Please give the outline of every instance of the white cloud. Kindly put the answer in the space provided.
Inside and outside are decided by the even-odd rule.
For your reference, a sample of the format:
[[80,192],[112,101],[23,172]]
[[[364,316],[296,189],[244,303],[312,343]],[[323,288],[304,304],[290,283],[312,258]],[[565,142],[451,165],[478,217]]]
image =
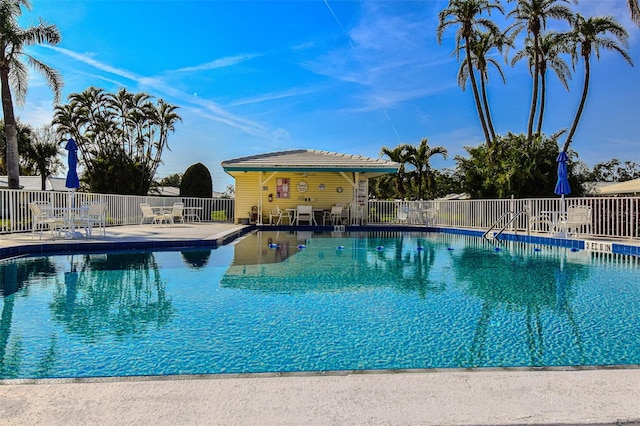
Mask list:
[[[179,106],[209,119],[222,123],[240,130],[250,135],[273,139],[281,137],[282,130],[272,130],[267,126],[250,119],[236,115],[231,113],[214,101],[210,100],[184,92],[165,82],[162,76],[142,76],[123,68],[114,67],[96,60],[92,55],[87,53],[83,54],[59,47],[48,46],[46,47],[104,73],[121,77],[132,82],[143,89],[148,88],[153,89],[155,97],[168,98],[173,102],[178,102]],[[247,58],[251,55],[239,55],[229,59],[220,61],[218,65],[237,63],[243,58]],[[111,81],[108,77],[102,74],[98,74],[93,77]],[[192,70],[205,69],[203,65],[199,67],[192,67]]]
[[243,55],[236,55],[218,59],[202,64],[190,67],[186,67],[177,69],[172,71],[167,72],[172,73],[197,72],[216,69],[230,67],[235,65],[252,59],[256,57],[261,56],[256,54],[245,54]]

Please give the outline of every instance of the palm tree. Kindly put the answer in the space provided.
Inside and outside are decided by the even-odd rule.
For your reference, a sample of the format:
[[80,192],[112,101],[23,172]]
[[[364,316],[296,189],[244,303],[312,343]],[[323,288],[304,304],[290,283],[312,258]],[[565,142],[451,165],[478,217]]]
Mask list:
[[[450,0],[448,7],[441,11],[439,15],[439,23],[436,32],[438,43],[441,43],[443,34],[447,27],[458,25],[460,26],[456,33],[456,47],[455,52],[458,55],[463,45],[466,55],[466,60],[468,64],[473,64],[471,49],[472,44],[471,40],[480,26],[494,33],[498,33],[499,31],[496,25],[491,20],[480,15],[485,12],[489,14],[495,9],[503,13],[503,8],[498,2],[494,3],[487,0]],[[475,73],[470,68],[469,77],[479,118],[483,131],[487,145],[491,145],[492,140],[479,95]]]
[[[490,56],[490,52],[494,48],[501,52],[504,45],[508,42],[503,34],[497,34],[490,32],[477,32],[470,40],[471,44],[470,48],[473,67],[477,69],[480,77],[481,89],[482,105],[491,139],[494,140],[496,136],[488,101],[486,90],[486,84],[488,81],[488,64],[492,64],[497,70],[503,82],[507,82],[498,61]],[[459,69],[457,80],[463,91],[465,90],[466,82],[469,77],[471,70],[466,59],[464,59]]]
[[[577,14],[573,25],[573,29],[570,33],[570,38],[572,57],[574,68],[580,55],[583,59],[585,71],[583,89],[581,99],[575,116],[562,150],[566,152],[572,140],[579,122],[585,104],[590,82],[590,60],[592,51],[595,52],[596,58],[599,59],[601,48],[618,52],[633,67],[633,63],[628,53],[624,48],[628,46],[628,33],[612,16],[600,17],[591,17],[586,19],[579,14]],[[610,33],[614,38],[603,36]]]
[[429,147],[427,138],[423,138],[417,147],[409,145],[407,160],[407,162],[415,167],[418,178],[418,188],[417,199],[421,200],[423,194],[422,190],[424,178],[426,176],[428,180],[427,185],[431,191],[432,190],[433,182],[433,174],[430,165],[430,158],[437,154],[442,155],[446,160],[448,152],[447,149],[441,146],[433,147]]
[[628,6],[629,8],[632,21],[638,25],[640,28],[640,1],[638,0],[627,0]]
[[24,162],[29,171],[34,171],[41,176],[41,188],[44,192],[46,188],[46,179],[50,176],[55,174],[60,168],[63,165],[58,156],[60,152],[60,146],[56,140],[56,136],[51,125],[46,125],[37,129],[31,133],[30,143],[24,148]]
[[[541,134],[546,102],[546,73],[548,68],[553,70],[564,87],[569,91],[568,81],[571,77],[570,69],[568,65],[560,55],[568,52],[567,39],[567,34],[554,32],[540,34],[538,50],[538,58],[540,82],[540,98],[536,130],[536,134]],[[534,52],[533,41],[530,37],[525,40],[525,47],[516,53],[512,59],[512,65],[522,59],[527,58],[528,60],[531,73],[535,72],[533,65]]]
[[404,182],[406,178],[405,164],[407,161],[409,150],[414,147],[408,144],[401,144],[394,148],[382,147],[381,150],[381,155],[386,155],[390,160],[401,164],[395,176],[394,182],[398,198],[403,199],[406,197],[406,191],[404,186]]
[[527,134],[527,140],[530,144],[533,131],[535,113],[538,102],[539,80],[540,73],[539,69],[540,65],[539,60],[540,53],[539,49],[540,35],[542,29],[546,28],[546,22],[548,18],[562,19],[570,22],[573,16],[573,14],[569,7],[564,4],[560,4],[557,2],[570,3],[569,0],[515,0],[517,3],[516,8],[507,15],[507,17],[514,17],[517,22],[514,28],[514,35],[526,28],[528,35],[533,41],[533,82],[532,99],[528,121]]
[[[24,47],[45,43],[55,45],[60,41],[60,34],[56,26],[47,24],[41,21],[37,25],[24,29],[19,26],[17,20],[22,13],[22,6],[30,10],[30,3],[26,0],[3,0],[0,6],[0,77],[2,104],[7,142],[7,153],[6,158],[9,189],[19,189],[19,158],[16,123],[12,93],[13,88],[16,98],[16,103],[20,106],[24,104],[28,85],[28,70],[27,65],[35,69],[43,75],[54,94],[55,103],[59,99],[62,80],[58,72],[30,55],[24,52]],[[26,64],[21,61],[26,58]]]

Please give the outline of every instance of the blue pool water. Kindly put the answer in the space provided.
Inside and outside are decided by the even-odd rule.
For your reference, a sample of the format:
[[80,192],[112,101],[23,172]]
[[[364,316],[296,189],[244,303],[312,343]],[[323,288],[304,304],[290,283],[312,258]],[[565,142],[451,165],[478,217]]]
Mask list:
[[443,234],[331,235],[304,233],[266,232],[251,234],[230,245],[211,250],[131,252],[21,258],[0,262],[0,378],[36,378],[387,369],[640,364],[640,283],[638,258],[595,254],[563,248],[510,243],[498,250],[482,239]]

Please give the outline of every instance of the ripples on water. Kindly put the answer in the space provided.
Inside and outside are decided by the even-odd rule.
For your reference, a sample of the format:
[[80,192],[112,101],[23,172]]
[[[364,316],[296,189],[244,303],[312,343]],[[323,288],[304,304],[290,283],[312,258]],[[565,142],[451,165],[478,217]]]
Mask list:
[[499,251],[482,239],[439,234],[326,234],[261,232],[249,235],[231,245],[209,250],[83,254],[15,259],[1,262],[0,378],[74,377],[379,369],[640,364],[640,291],[638,258],[577,252],[562,248],[511,243]]

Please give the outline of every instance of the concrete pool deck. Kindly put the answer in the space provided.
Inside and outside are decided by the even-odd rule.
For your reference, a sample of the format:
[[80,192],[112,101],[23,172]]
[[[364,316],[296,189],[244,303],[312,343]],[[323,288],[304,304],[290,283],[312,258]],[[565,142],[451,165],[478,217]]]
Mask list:
[[[95,379],[87,380],[0,380],[0,424],[147,424],[152,425],[200,424],[371,424],[469,425],[490,424],[502,425],[525,424],[640,424],[640,368],[635,368],[425,370],[405,372],[344,372],[321,374],[247,375]],[[73,243],[164,241],[219,239],[242,228],[236,225],[208,223],[167,226],[125,226],[108,228],[106,237],[94,233],[94,240],[73,239]],[[0,248],[35,244],[69,244],[69,240],[48,241],[46,232],[42,241],[30,234],[0,235]]]

